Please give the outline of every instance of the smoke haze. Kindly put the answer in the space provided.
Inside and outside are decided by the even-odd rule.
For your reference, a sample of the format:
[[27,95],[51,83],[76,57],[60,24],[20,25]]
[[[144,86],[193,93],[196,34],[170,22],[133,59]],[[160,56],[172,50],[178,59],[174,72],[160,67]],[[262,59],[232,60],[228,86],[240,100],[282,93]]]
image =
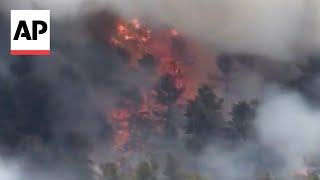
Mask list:
[[89,1],[83,0],[61,1],[42,1],[38,0],[28,1],[13,1],[5,0],[2,8],[6,9],[33,8],[47,8],[52,9],[52,14],[62,17],[65,15],[78,15],[90,9],[111,9],[118,13],[128,17],[148,17],[155,22],[160,22],[168,24],[175,27],[180,31],[188,34],[196,38],[200,38],[206,41],[216,48],[227,52],[240,53],[246,53],[260,55],[266,55],[276,59],[288,60],[297,57],[306,53],[315,52],[319,49],[320,41],[320,2],[316,0],[235,0],[203,0],[197,1],[187,0],[168,0],[164,1],[154,0],[150,1],[144,0],[135,1],[125,0],[101,0]]
[[[90,146],[96,146],[103,155],[108,144],[106,137],[112,133],[105,116],[107,110],[117,104],[117,99],[122,96],[123,91],[143,85],[147,87],[151,86],[152,77],[123,67],[123,58],[105,47],[104,39],[96,40],[95,36],[102,37],[100,33],[104,33],[104,25],[91,27],[88,22],[88,14],[105,10],[112,11],[126,18],[140,17],[155,26],[167,25],[175,28],[180,32],[209,45],[209,49],[215,49],[219,52],[228,53],[251,54],[266,57],[259,60],[255,68],[242,68],[237,64],[238,71],[230,76],[230,92],[225,92],[234,101],[261,98],[255,120],[255,128],[259,139],[236,147],[233,151],[224,149],[217,144],[211,144],[199,158],[189,154],[185,155],[197,159],[196,165],[203,167],[204,174],[209,177],[227,180],[253,179],[255,162],[263,148],[270,149],[273,158],[280,158],[281,173],[288,173],[307,166],[305,160],[309,155],[320,151],[319,110],[305,98],[304,94],[297,89],[291,90],[276,88],[269,88],[270,81],[283,85],[294,79],[299,78],[301,73],[294,61],[313,53],[320,49],[320,2],[316,0],[166,0],[93,0],[46,0],[1,0],[0,5],[0,23],[8,24],[9,9],[50,9],[53,16],[52,47],[53,59],[29,57],[22,59],[8,56],[9,42],[0,42],[0,79],[4,79],[13,84],[15,99],[26,108],[16,113],[23,117],[19,122],[7,122],[11,141],[16,142],[15,135],[11,134],[10,124],[18,124],[20,129],[28,134],[39,136],[49,140],[50,147],[62,143],[62,147],[51,148],[70,156],[75,151],[82,153],[81,162],[70,163],[63,166],[64,160],[59,160],[48,168],[36,166],[35,174],[26,174],[31,179],[40,178],[54,180],[58,173],[63,175],[57,179],[66,180],[74,180],[79,178],[78,172],[87,164],[85,154],[91,151]],[[24,172],[21,161],[4,160],[0,158],[0,180],[21,180]],[[9,25],[0,28],[1,35],[9,33]],[[98,16],[92,24],[109,21]],[[303,85],[317,93],[319,86]],[[202,64],[200,69],[205,68],[204,74],[207,78],[207,69],[211,69],[211,65],[206,67]],[[74,135],[80,135],[82,142],[74,142]],[[30,84],[34,81],[44,83],[47,89],[37,84]],[[56,172],[51,172],[50,167],[60,167]],[[28,104],[28,99],[38,106],[34,107]],[[45,113],[38,118],[36,111]],[[75,148],[68,146],[70,142],[75,143]],[[288,62],[269,60],[293,60]],[[48,163],[56,157],[49,157]],[[97,159],[102,160],[97,151]],[[11,67],[16,63],[19,67]],[[166,144],[161,142],[159,146]]]
[[259,132],[262,143],[272,148],[276,152],[285,160],[287,171],[290,171],[304,168],[307,165],[305,160],[313,157],[307,157],[316,154],[320,149],[320,145],[319,141],[320,135],[319,129],[320,125],[319,113],[319,109],[313,107],[305,101],[302,96],[295,92],[287,92],[273,89],[268,91],[268,95],[266,95],[261,106],[258,111],[257,121],[256,119],[257,132]]

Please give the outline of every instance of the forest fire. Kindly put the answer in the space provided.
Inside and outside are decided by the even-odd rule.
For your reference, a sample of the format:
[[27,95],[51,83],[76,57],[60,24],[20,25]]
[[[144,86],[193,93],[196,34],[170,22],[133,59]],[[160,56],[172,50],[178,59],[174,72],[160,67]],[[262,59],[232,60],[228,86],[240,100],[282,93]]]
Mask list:
[[[50,46],[52,52],[50,56],[10,56],[10,42],[16,41],[14,37],[0,42],[0,153],[0,180],[49,180],[53,179],[66,180],[272,180],[280,179],[320,180],[320,52],[320,0],[291,0],[187,1],[179,0],[169,1],[75,0],[71,1],[37,0],[0,0],[0,33],[8,38],[14,31],[11,25],[19,20],[28,22],[34,18],[27,16],[14,17],[17,13],[9,13],[13,9],[31,9],[20,13],[35,13],[42,9],[52,11],[46,33],[50,33]],[[16,34],[20,34],[20,40],[25,41],[27,31],[20,32],[22,26],[18,26]],[[38,40],[45,38],[44,33],[38,32]]]
[[132,21],[128,23],[123,20],[119,20],[116,26],[116,32],[112,38],[110,40],[113,45],[117,47],[121,47],[126,49],[130,54],[132,56],[131,61],[132,65],[133,65],[135,61],[141,58],[141,54],[144,54],[146,49],[145,48],[145,44],[150,38],[150,30],[147,29],[143,27],[141,27],[140,21],[137,19],[133,19]]
[[[114,136],[114,147],[118,150],[125,150],[135,136],[139,136],[141,129],[137,129],[135,125],[136,121],[143,121],[153,133],[162,133],[166,123],[165,117],[168,112],[169,107],[184,108],[184,104],[190,99],[194,98],[196,91],[194,87],[195,83],[186,74],[191,72],[192,64],[188,64],[184,57],[188,52],[182,47],[186,46],[183,38],[176,29],[158,30],[150,30],[137,19],[135,17],[132,21],[127,21],[120,19],[116,22],[115,32],[109,39],[110,44],[116,48],[121,48],[130,54],[130,58],[128,66],[138,71],[147,69],[156,80],[153,84],[154,88],[150,90],[146,88],[140,87],[139,92],[142,100],[137,104],[133,102],[119,108],[115,108],[112,112],[111,118],[116,132]],[[172,44],[177,42],[182,48],[178,48]],[[138,144],[135,141],[135,146]]]

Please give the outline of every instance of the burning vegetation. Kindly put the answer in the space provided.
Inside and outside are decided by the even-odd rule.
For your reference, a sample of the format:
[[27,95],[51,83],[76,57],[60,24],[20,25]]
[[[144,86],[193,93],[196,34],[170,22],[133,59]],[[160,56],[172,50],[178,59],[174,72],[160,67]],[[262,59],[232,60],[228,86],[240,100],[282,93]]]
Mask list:
[[[181,114],[188,100],[194,99],[196,94],[194,87],[194,83],[188,74],[193,65],[185,58],[190,53],[186,49],[187,43],[177,30],[168,28],[160,31],[152,30],[148,28],[135,18],[130,21],[126,21],[122,19],[116,20],[115,31],[107,40],[114,49],[118,49],[127,54],[129,61],[125,64],[134,70],[142,73],[146,76],[152,77],[152,88],[140,86],[136,91],[141,100],[137,102],[129,97],[125,97],[121,100],[120,105],[109,113],[109,117],[111,117],[113,126],[116,132],[114,135],[114,143],[115,149],[124,150],[127,146],[138,145],[140,143],[134,141],[145,130],[152,134],[165,135],[166,126],[174,126],[175,122],[167,122],[172,120],[168,117],[173,108],[179,109]],[[146,125],[145,129],[140,129],[140,125],[136,127],[136,123]],[[170,127],[173,129],[176,127]]]
[[[257,133],[254,127],[254,120],[257,114],[256,109],[260,104],[256,97],[242,101],[229,100],[228,96],[233,87],[229,86],[236,72],[241,68],[252,70],[259,68],[258,61],[261,57],[239,54],[222,54],[218,56],[213,52],[208,52],[198,49],[207,49],[186,37],[175,28],[155,28],[144,23],[138,19],[126,20],[116,17],[111,32],[106,36],[105,40],[109,47],[123,58],[123,65],[132,71],[148,79],[145,84],[141,84],[137,87],[131,87],[123,93],[111,109],[107,111],[108,121],[113,128],[112,145],[114,151],[122,154],[116,165],[108,164],[108,171],[110,167],[123,169],[135,152],[141,152],[156,151],[157,144],[151,140],[154,136],[160,139],[170,139],[170,141],[181,142],[189,153],[196,155],[203,153],[207,145],[218,142],[223,148],[229,149],[238,148],[248,143],[257,143]],[[273,179],[268,173],[270,160],[274,156],[269,154],[261,155],[266,150],[262,147],[254,152],[260,158],[258,162],[253,162],[257,179]],[[155,176],[160,170],[152,169],[153,158],[141,163],[138,168],[145,168],[153,172],[146,176]],[[175,179],[186,179],[177,175],[175,170],[166,176]],[[208,71],[203,67],[207,65],[210,67]],[[106,177],[111,172],[104,172]],[[216,93],[222,90],[222,95]],[[177,170],[179,167],[171,167]],[[200,176],[195,178],[202,179]]]
[[[56,61],[40,61],[34,57],[20,57],[7,66],[14,77],[9,83],[6,76],[0,73],[0,114],[0,155],[13,154],[12,148],[19,153],[31,152],[31,159],[40,156],[39,161],[49,163],[51,168],[52,159],[57,159],[52,154],[62,157],[57,164],[67,161],[70,165],[77,164],[76,174],[81,171],[91,177],[95,175],[96,179],[121,180],[205,180],[197,173],[203,173],[209,179],[235,180],[242,179],[253,179],[270,180],[275,169],[283,166],[285,159],[278,157],[274,150],[261,142],[255,122],[260,112],[256,110],[263,105],[259,96],[255,92],[244,98],[240,97],[237,86],[250,89],[253,85],[242,79],[238,82],[238,76],[259,74],[264,81],[279,83],[288,89],[297,89],[318,104],[319,96],[311,85],[318,77],[320,68],[319,61],[307,57],[305,64],[293,64],[294,68],[302,74],[291,78],[287,78],[286,63],[272,62],[270,66],[277,66],[281,72],[277,74],[273,68],[267,69],[269,60],[260,56],[223,53],[218,54],[210,48],[187,36],[178,29],[166,26],[155,27],[151,24],[137,18],[127,19],[103,13],[96,16],[95,12],[84,22],[72,24],[77,28],[71,28],[69,23],[60,25],[64,28],[61,34],[62,38],[54,42],[54,57]],[[306,178],[317,178],[318,168],[305,168],[292,174]],[[204,161],[210,161],[207,169],[198,164],[195,159]],[[217,151],[209,152],[212,145],[220,147]],[[106,153],[107,159],[102,159]],[[71,180],[65,177],[61,180]],[[86,28],[81,29],[84,23]],[[70,45],[71,49],[65,50]],[[274,115],[268,112],[268,116]]]

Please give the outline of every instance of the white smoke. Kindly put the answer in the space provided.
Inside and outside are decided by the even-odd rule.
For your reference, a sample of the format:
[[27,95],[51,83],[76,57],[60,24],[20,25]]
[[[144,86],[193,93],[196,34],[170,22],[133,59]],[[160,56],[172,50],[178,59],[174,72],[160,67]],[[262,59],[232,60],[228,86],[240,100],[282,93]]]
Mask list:
[[320,141],[319,143],[320,133],[319,129],[320,125],[320,114],[319,109],[315,109],[308,105],[308,104],[298,93],[282,92],[278,90],[273,90],[270,94],[265,97],[263,103],[258,111],[258,116],[256,122],[256,126],[262,142],[267,146],[272,148],[276,152],[286,161],[286,171],[293,171],[305,167],[308,163],[304,161],[320,151]]
[[214,146],[208,147],[206,151],[200,158],[200,170],[202,174],[211,179],[237,180],[242,179],[254,179],[255,166],[252,160],[251,162],[249,157],[255,156],[252,154],[254,147],[251,145],[247,144],[237,148],[232,151]]
[[[315,168],[310,165],[320,157],[320,133],[319,129],[320,125],[320,110],[312,107],[298,92],[290,92],[273,87],[266,90],[267,92],[263,99],[261,104],[258,109],[255,121],[255,127],[258,137],[258,142],[245,143],[231,150],[225,149],[217,144],[213,144],[206,149],[199,159],[200,168],[203,174],[213,179],[224,179],[228,180],[249,179],[255,179],[256,176],[263,175],[258,173],[266,173],[270,171],[271,175],[277,177],[282,177],[286,179],[292,179],[292,175],[296,172],[301,172],[301,170],[309,170]],[[263,172],[259,172],[259,167],[263,168]],[[260,162],[267,162],[262,164]]]
[[250,53],[285,59],[289,59],[294,55],[301,52],[301,48],[303,49],[311,44],[315,45],[319,45],[319,16],[315,14],[320,10],[320,6],[319,2],[311,0],[224,0],[216,0],[212,1],[206,0],[197,1],[187,0],[176,0],[174,1],[166,1],[169,11],[167,12],[172,18],[175,24],[191,34],[207,39],[226,51]]
[[19,174],[20,168],[18,166],[13,163],[6,161],[0,157],[0,179],[3,180],[21,180],[21,177],[20,172]]

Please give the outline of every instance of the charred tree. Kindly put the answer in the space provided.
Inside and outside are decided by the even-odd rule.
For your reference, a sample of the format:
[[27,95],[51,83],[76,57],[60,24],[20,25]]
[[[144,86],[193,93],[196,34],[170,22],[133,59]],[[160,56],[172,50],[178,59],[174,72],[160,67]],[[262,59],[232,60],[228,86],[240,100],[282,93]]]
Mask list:
[[148,71],[153,72],[155,70],[156,66],[156,60],[154,56],[150,54],[145,54],[142,58],[138,60],[140,66],[147,70],[150,70]]
[[159,81],[156,87],[157,97],[157,99],[160,103],[168,106],[176,102],[178,98],[182,95],[183,91],[184,90],[177,87],[176,86],[174,77],[168,74],[167,74],[163,76],[162,76]]

